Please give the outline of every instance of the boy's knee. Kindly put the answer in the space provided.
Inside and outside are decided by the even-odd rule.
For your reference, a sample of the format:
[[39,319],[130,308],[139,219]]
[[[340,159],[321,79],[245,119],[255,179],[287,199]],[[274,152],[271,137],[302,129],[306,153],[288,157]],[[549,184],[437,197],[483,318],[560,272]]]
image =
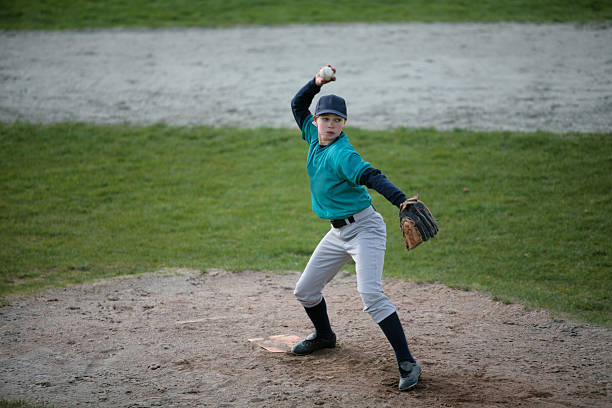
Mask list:
[[364,307],[363,311],[369,314],[374,321],[378,323],[386,317],[396,311],[395,307],[386,295],[382,292],[364,292],[359,294],[361,295]]
[[308,308],[313,307],[317,305],[321,302],[322,298],[322,294],[320,293],[314,294],[307,291],[302,288],[298,285],[294,290],[294,294],[299,303],[304,307]]

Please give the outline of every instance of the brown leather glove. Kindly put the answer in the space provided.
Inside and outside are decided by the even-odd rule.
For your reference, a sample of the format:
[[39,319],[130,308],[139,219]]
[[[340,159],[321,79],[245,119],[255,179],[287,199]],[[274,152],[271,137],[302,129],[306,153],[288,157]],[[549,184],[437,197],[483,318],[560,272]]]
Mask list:
[[436,235],[438,228],[437,224],[431,212],[423,202],[418,200],[411,200],[406,205],[402,205],[399,215],[400,219],[400,226],[406,246],[408,250],[412,249]]

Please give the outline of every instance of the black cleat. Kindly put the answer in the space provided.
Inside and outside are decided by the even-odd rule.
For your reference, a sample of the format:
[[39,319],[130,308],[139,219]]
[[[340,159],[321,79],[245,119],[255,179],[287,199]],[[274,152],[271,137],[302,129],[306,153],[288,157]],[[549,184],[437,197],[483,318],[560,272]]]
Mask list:
[[315,351],[326,348],[334,348],[336,345],[336,337],[334,333],[331,338],[318,337],[316,333],[312,333],[304,340],[298,343],[293,346],[291,352],[296,355],[306,355],[310,354]]
[[405,361],[400,364],[400,373],[399,390],[403,391],[407,391],[413,389],[417,384],[422,371],[421,367],[417,363],[413,363]]

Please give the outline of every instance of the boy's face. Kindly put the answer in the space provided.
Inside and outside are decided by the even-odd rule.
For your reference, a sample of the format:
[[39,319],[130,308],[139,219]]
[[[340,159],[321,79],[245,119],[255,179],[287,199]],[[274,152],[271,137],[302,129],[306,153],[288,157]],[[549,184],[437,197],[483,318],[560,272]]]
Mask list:
[[318,130],[318,137],[320,145],[326,145],[331,143],[339,136],[343,129],[346,123],[346,119],[334,114],[329,113],[327,114],[323,114],[315,118],[315,122],[317,126]]

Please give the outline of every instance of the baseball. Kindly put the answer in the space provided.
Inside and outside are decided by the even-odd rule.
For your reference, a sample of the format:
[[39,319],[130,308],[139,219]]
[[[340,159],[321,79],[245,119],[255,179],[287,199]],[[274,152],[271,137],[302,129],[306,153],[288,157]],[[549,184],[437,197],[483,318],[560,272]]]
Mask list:
[[332,68],[328,66],[321,68],[321,70],[319,72],[320,77],[327,81],[331,79],[334,73],[333,72]]

